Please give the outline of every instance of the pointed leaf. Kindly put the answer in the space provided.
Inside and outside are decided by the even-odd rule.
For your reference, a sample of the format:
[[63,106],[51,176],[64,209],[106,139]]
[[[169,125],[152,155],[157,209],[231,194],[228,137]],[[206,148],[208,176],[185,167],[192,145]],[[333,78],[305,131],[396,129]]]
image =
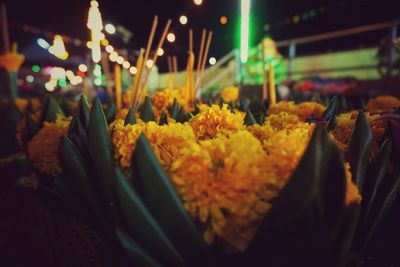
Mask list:
[[127,125],[133,125],[137,123],[134,110],[132,109],[134,108],[130,108],[125,119],[124,123],[125,127]]
[[168,120],[167,115],[164,111],[161,113],[159,124],[160,125],[164,125],[168,124]]
[[322,118],[326,120],[327,121],[329,121],[335,114],[336,109],[337,105],[337,97],[335,94],[334,98],[333,96],[329,102],[328,106],[322,116]]
[[250,110],[251,109],[248,109],[245,116],[244,120],[244,124],[247,126],[251,126],[252,125],[257,124],[257,122],[252,113]]
[[116,168],[116,196],[121,212],[122,219],[130,235],[147,251],[156,259],[166,266],[185,266],[183,260],[149,212],[133,188],[131,184],[128,183],[127,179],[123,174],[120,169]]
[[114,121],[117,110],[115,103],[112,99],[109,99],[107,102],[107,106],[105,110],[104,109],[105,116],[107,120],[108,123],[112,123],[110,122]]
[[150,97],[146,96],[144,104],[141,111],[141,119],[145,122],[153,121],[155,120],[153,108]]
[[64,113],[61,108],[57,102],[52,96],[48,96],[45,101],[44,107],[41,119],[40,121],[43,122],[45,121],[50,122],[54,122],[56,119],[56,115],[59,114],[63,117],[65,117]]
[[101,195],[103,201],[107,206],[108,211],[114,215],[113,210],[115,209],[112,190],[115,184],[114,169],[114,159],[110,137],[108,131],[108,125],[99,99],[95,98],[91,111],[88,131],[89,151],[95,179],[96,179],[95,184]]
[[159,267],[163,266],[158,263],[145,251],[125,233],[122,229],[116,228],[115,232],[126,255],[129,260],[133,265],[133,266],[148,267]]
[[182,203],[160,164],[144,134],[141,134],[137,142],[132,161],[134,165],[135,174],[138,190],[151,213],[160,225],[164,232],[174,245],[180,254],[185,260],[188,266],[214,266],[214,263],[203,240],[189,216],[185,210]]
[[178,114],[177,119],[176,121],[182,123],[186,122],[187,120],[186,112],[185,111],[184,107],[180,107]]
[[84,129],[87,129],[89,121],[90,111],[89,105],[86,96],[83,94],[82,94],[79,101],[77,111],[77,115],[79,119],[81,124],[83,125]]
[[179,112],[179,105],[176,98],[175,98],[172,106],[170,111],[171,119],[172,117],[175,121],[176,120]]
[[351,168],[352,178],[354,182],[358,187],[360,192],[363,192],[363,187],[365,175],[369,160],[372,142],[372,132],[366,117],[363,111],[359,111],[355,126],[348,147],[348,151],[347,151]]

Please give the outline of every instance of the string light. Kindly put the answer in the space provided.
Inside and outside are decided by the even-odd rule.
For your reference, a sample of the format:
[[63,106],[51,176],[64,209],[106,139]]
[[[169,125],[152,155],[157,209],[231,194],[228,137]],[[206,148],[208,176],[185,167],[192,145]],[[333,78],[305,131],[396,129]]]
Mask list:
[[34,77],[31,75],[27,75],[26,78],[25,78],[28,83],[32,83],[34,81]]
[[80,64],[78,67],[78,69],[82,72],[86,72],[88,69],[86,65],[84,64]]
[[102,39],[101,42],[101,46],[102,44],[105,48],[109,43],[110,42],[106,39]]
[[101,59],[101,55],[100,40],[104,39],[104,34],[101,32],[103,28],[101,14],[98,8],[99,5],[97,1],[91,1],[90,3],[91,7],[89,8],[89,12],[87,26],[90,30],[91,31],[92,51],[92,58],[93,62],[98,63]]
[[211,65],[215,65],[216,63],[216,58],[215,57],[211,57],[210,59],[209,57],[209,64]]
[[118,64],[123,64],[124,60],[125,59],[121,56],[118,56],[116,61],[117,61]]
[[175,34],[173,33],[168,33],[167,38],[168,42],[173,43],[176,39]]
[[200,5],[203,3],[203,0],[194,0],[194,4],[199,6]]
[[116,29],[114,25],[109,23],[110,24],[106,24],[105,27],[105,31],[109,34],[114,34],[116,33]]
[[130,65],[131,64],[127,61],[123,62],[122,66],[126,69],[129,69]]
[[188,23],[188,19],[187,16],[183,15],[181,17],[180,15],[179,21],[182,25],[186,25]]
[[32,67],[32,71],[36,73],[40,72],[40,67],[37,65],[33,65]]
[[222,25],[226,25],[228,22],[228,18],[225,16],[221,16],[220,18],[220,22]]
[[105,52],[112,53],[114,50],[113,46],[109,45],[107,45],[105,49],[107,51]]
[[153,60],[149,59],[148,61],[147,59],[146,65],[149,69],[150,68],[152,67],[154,63]]
[[159,48],[157,52],[158,56],[163,56],[164,55],[164,51],[163,48]]
[[135,75],[137,72],[137,68],[134,66],[132,66],[132,68],[131,66],[129,70],[132,75]]
[[56,35],[54,38],[53,44],[48,50],[50,53],[63,60],[67,59],[69,55],[67,51],[65,49],[64,43],[62,38],[60,35]]
[[38,38],[37,40],[37,44],[42,48],[47,50],[48,48],[49,50],[50,45],[47,41],[42,38]]

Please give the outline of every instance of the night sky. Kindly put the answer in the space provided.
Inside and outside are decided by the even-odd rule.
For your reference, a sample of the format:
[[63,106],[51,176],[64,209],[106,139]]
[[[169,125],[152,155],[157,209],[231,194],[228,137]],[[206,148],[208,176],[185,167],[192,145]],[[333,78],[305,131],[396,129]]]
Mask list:
[[[156,13],[160,18],[158,36],[160,36],[162,28],[168,17],[174,20],[172,29],[177,36],[177,41],[174,45],[167,44],[165,48],[169,54],[177,54],[183,63],[186,59],[187,41],[187,33],[189,28],[193,28],[195,32],[195,44],[200,42],[201,31],[204,27],[214,31],[214,40],[209,56],[221,57],[237,46],[236,37],[238,26],[240,0],[204,0],[202,7],[195,6],[191,0],[136,0],[132,1],[112,0],[99,0],[103,21],[110,21],[115,24],[119,24],[131,31],[134,35],[129,44],[124,45],[113,35],[110,39],[115,46],[125,46],[129,49],[137,49],[145,45],[153,17]],[[267,34],[278,40],[314,34],[400,18],[399,7],[395,8],[395,0],[347,0],[333,1],[311,0],[253,0],[252,12],[253,22],[253,41],[258,42],[263,36]],[[90,1],[55,1],[43,0],[23,1],[3,1],[7,5],[9,20],[34,26],[54,32],[88,40],[89,33],[86,27],[87,14]],[[347,46],[377,43],[378,36],[362,37],[349,43],[330,43],[327,48],[319,45],[318,49],[333,49],[339,46]],[[23,43],[41,36],[35,36],[30,33],[24,33],[19,30],[11,29],[11,38]],[[188,15],[189,23],[185,26],[178,24],[178,19],[181,14]],[[223,15],[228,16],[228,25],[219,25],[219,18]],[[298,22],[293,24],[293,19],[297,14],[302,19]],[[312,18],[304,17],[307,13],[317,11]]]

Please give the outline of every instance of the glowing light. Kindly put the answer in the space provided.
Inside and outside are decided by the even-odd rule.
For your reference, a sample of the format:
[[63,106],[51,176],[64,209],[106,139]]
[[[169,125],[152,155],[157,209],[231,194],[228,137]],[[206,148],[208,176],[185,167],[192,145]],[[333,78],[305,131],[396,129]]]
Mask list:
[[203,3],[203,0],[194,0],[194,4],[199,6],[200,5]]
[[117,61],[118,64],[123,64],[124,60],[125,59],[121,56],[118,56],[116,61]]
[[65,69],[60,67],[55,67],[51,69],[51,78],[58,79],[60,79],[65,78],[66,72],[65,74]]
[[33,65],[32,67],[32,71],[36,73],[40,72],[40,67],[37,65]]
[[45,86],[46,90],[50,92],[54,91],[55,88],[57,84],[55,80],[51,80],[47,82],[46,81]]
[[161,48],[159,48],[157,52],[158,56],[163,56],[164,54],[164,50]]
[[187,16],[183,15],[181,17],[180,15],[179,21],[182,25],[186,25],[188,23],[188,19]]
[[131,64],[127,61],[126,61],[124,62],[123,62],[122,66],[124,67],[122,68],[129,69],[130,65]]
[[80,64],[78,67],[79,70],[83,72],[86,72],[88,69],[86,65],[84,64]]
[[222,25],[226,25],[228,22],[228,18],[225,16],[221,16],[220,18],[220,22]]
[[151,60],[147,60],[146,65],[149,69],[150,68],[152,67],[154,63],[153,60],[149,59]]
[[132,66],[132,68],[131,66],[129,70],[132,75],[135,75],[137,72],[137,68],[134,66]]
[[50,45],[47,41],[41,38],[39,38],[37,39],[37,43],[41,48],[45,49],[49,49]]
[[59,79],[58,81],[58,85],[63,88],[64,87],[67,85],[67,82],[65,78],[63,79]]
[[106,24],[105,27],[105,31],[109,34],[115,34],[116,30],[115,26],[112,24]]
[[210,59],[209,57],[209,64],[211,65],[215,65],[216,63],[216,58],[215,57],[211,57]]
[[94,83],[96,86],[100,86],[102,83],[101,78],[95,78],[94,81]]
[[28,83],[32,83],[34,81],[34,77],[31,75],[27,75],[26,78],[25,78]]
[[167,38],[168,42],[173,43],[176,39],[175,34],[173,33],[168,33]]
[[101,70],[101,66],[98,64],[96,64],[93,71],[93,74],[98,77],[99,76],[101,76],[102,72]]
[[54,38],[53,45],[49,48],[49,52],[59,58],[63,60],[67,59],[69,55],[67,51],[65,49],[64,43],[62,38],[60,35],[56,35]]
[[108,44],[105,48],[106,52],[111,53],[115,50],[114,49],[113,46],[109,45]]
[[105,38],[103,32],[102,34],[103,25],[102,21],[101,14],[98,8],[99,5],[97,1],[92,1],[90,2],[91,6],[89,9],[88,19],[87,26],[90,30],[91,31],[92,51],[92,58],[93,62],[98,63],[101,59],[101,54],[100,41]]
[[74,77],[75,76],[73,72],[71,70],[67,70],[65,73],[65,75],[69,78]]
[[241,63],[246,63],[248,58],[249,40],[249,31],[250,11],[250,6],[251,0],[241,0],[241,34],[240,51]]
[[110,42],[106,39],[102,39],[101,41],[101,45],[105,46],[106,47],[109,43]]

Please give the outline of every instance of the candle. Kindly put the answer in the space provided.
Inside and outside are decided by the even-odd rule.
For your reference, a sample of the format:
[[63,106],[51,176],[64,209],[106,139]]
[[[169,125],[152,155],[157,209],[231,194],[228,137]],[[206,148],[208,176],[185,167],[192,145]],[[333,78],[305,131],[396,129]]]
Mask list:
[[275,82],[275,78],[273,66],[271,62],[269,64],[268,76],[269,80],[268,95],[269,100],[270,104],[274,104],[276,103],[276,99]]
[[121,90],[122,92],[121,79],[121,67],[117,64],[116,64],[114,69],[115,75],[115,94],[117,110],[121,110],[122,103]]

